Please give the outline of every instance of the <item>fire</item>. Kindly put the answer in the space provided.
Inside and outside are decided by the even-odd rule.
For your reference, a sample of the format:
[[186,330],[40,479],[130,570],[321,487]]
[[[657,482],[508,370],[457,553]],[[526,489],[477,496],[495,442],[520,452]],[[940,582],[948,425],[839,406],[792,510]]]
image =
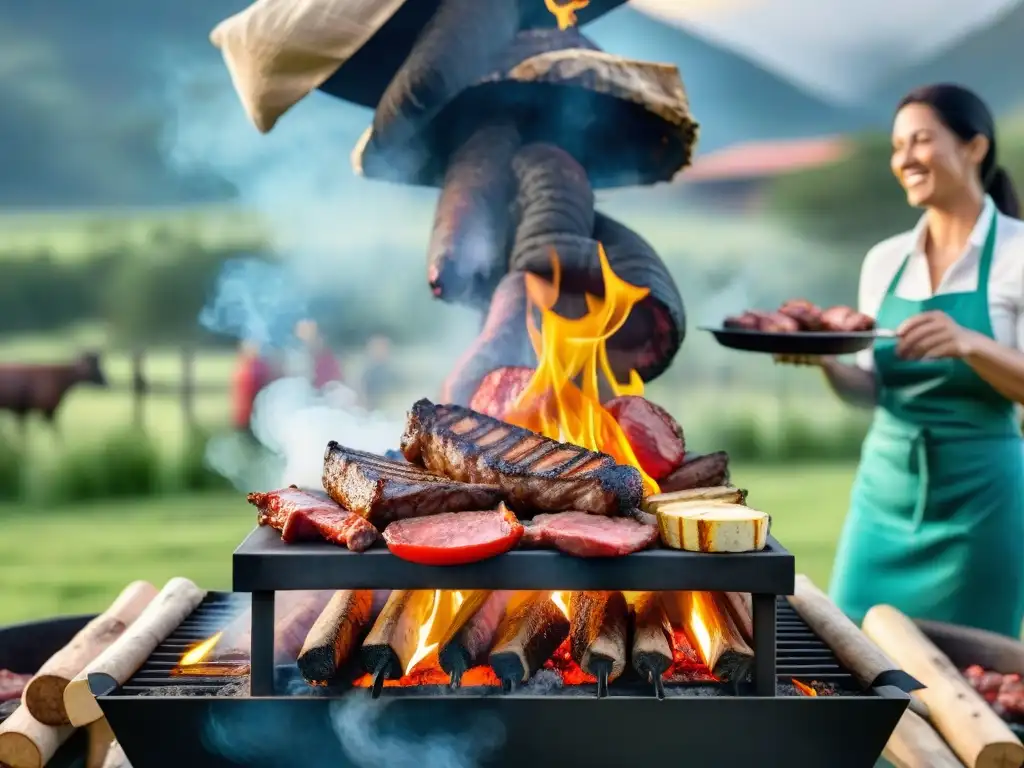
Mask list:
[[179,662],[179,666],[190,666],[200,663],[213,649],[222,637],[223,632],[218,632],[209,638],[203,641],[186,652],[181,658]]
[[551,599],[566,618],[569,618],[568,602],[566,596],[566,594],[560,591],[556,591],[551,593],[550,597]]
[[791,681],[800,693],[805,696],[815,697],[818,695],[816,690],[814,688],[795,679]]
[[455,592],[435,590],[431,613],[426,622],[420,627],[417,648],[406,667],[404,673],[407,677],[419,664],[436,651],[443,635],[464,599],[462,592]]
[[561,4],[556,0],[545,0],[546,9],[555,16],[560,30],[565,30],[575,25],[577,20],[576,15],[576,11],[584,8],[589,5],[589,0],[569,0],[565,4]]
[[[611,368],[606,341],[623,326],[632,308],[648,295],[650,289],[634,286],[622,280],[612,271],[603,248],[598,248],[605,294],[603,299],[586,294],[587,313],[579,319],[568,319],[552,311],[558,297],[561,269],[557,254],[552,253],[553,279],[551,283],[531,273],[525,277],[530,308],[528,330],[538,361],[538,367],[523,391],[504,418],[507,422],[538,432],[546,437],[610,455],[619,463],[636,467],[641,474],[646,495],[659,493],[658,484],[643,471],[623,431],[601,403],[600,386],[602,378],[613,395],[643,395],[644,383],[634,369],[626,383],[619,382]],[[541,312],[541,326],[538,331],[533,319],[534,306]]]

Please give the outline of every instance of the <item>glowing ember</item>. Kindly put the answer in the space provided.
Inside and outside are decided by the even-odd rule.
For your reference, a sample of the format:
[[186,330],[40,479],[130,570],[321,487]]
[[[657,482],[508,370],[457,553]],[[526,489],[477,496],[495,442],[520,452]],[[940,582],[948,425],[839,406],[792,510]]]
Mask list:
[[191,648],[182,656],[179,662],[179,666],[185,667],[200,663],[213,649],[222,637],[223,632],[219,632],[206,640]]
[[673,664],[663,677],[668,681],[675,683],[701,683],[716,682],[717,680],[701,659],[699,654],[690,642],[684,630],[680,629],[673,629]]
[[[648,295],[650,289],[634,286],[620,279],[611,269],[602,246],[598,248],[604,287],[604,299],[586,294],[587,313],[579,319],[568,319],[552,311],[558,298],[561,270],[557,255],[553,253],[553,279],[550,283],[537,275],[526,274],[526,285],[530,308],[527,327],[538,361],[538,366],[525,389],[505,415],[504,420],[554,439],[611,455],[618,463],[635,467],[640,471],[647,496],[659,492],[658,484],[643,471],[624,433],[610,413],[601,405],[600,386],[602,379],[614,396],[644,394],[644,383],[634,369],[627,383],[618,382],[611,368],[606,343],[625,323],[632,308]],[[535,307],[541,313],[541,327],[538,332],[533,317]]]
[[201,662],[177,667],[171,671],[171,676],[204,677],[240,677],[247,676],[250,671],[249,663],[225,662]]
[[556,0],[545,0],[546,9],[555,16],[560,30],[565,30],[575,25],[577,20],[576,15],[576,11],[584,8],[589,5],[589,0],[569,0],[565,4],[561,4]]
[[793,684],[802,695],[812,697],[816,697],[818,694],[814,688],[795,679],[791,679]]

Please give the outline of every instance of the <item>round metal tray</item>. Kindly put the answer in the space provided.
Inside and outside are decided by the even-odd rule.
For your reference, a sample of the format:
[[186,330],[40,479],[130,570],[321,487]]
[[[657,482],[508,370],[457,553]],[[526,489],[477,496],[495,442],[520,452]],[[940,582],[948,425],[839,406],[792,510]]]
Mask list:
[[832,356],[852,354],[871,347],[875,340],[885,335],[876,331],[854,332],[804,332],[790,333],[770,332],[731,328],[711,327],[701,327],[700,330],[712,333],[720,345],[734,350],[771,354]]

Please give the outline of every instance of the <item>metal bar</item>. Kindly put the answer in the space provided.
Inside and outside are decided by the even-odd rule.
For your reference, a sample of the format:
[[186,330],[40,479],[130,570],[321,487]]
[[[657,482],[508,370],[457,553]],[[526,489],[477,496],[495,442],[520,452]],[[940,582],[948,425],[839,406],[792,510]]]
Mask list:
[[250,683],[252,696],[274,696],[274,635],[275,593],[271,591],[252,593],[251,616]]
[[776,693],[776,612],[777,596],[773,594],[752,593],[752,613],[754,641],[754,668],[753,672],[754,694],[759,697],[774,697]]

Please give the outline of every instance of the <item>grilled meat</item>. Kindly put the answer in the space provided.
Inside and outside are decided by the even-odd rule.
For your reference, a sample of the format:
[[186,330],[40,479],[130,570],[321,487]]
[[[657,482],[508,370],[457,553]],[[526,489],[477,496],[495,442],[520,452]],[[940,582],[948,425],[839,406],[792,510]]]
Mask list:
[[331,440],[325,454],[323,480],[324,487],[332,499],[369,521],[381,531],[391,521],[441,513],[495,508],[504,495],[497,486],[458,482],[403,462],[392,461],[376,455],[348,448]]
[[750,310],[738,316],[726,318],[724,327],[769,332],[788,333],[800,331],[800,325],[796,320],[789,316],[780,312],[766,312],[758,310]]
[[346,546],[353,551],[363,551],[372,545],[379,537],[375,528],[360,516],[341,507],[334,500],[290,486],[284,489],[263,493],[249,493],[247,501],[258,508],[258,524],[270,526],[281,532],[284,542],[325,540],[338,545]]
[[577,512],[537,515],[532,524],[525,527],[521,545],[529,547],[552,548],[579,557],[608,557],[623,556],[646,549],[658,540],[659,534],[656,525],[647,524],[636,518],[604,518]]
[[779,309],[779,313],[791,318],[796,321],[802,331],[821,331],[824,327],[822,316],[823,310],[813,303],[802,299],[796,299],[785,302]]
[[869,316],[846,306],[835,306],[825,311],[822,316],[823,326],[826,330],[837,332],[852,332],[873,330],[876,322]]
[[429,470],[468,482],[490,483],[500,486],[512,506],[521,512],[577,510],[604,515],[622,514],[639,505],[642,495],[641,475],[635,468],[616,464],[611,456],[555,441],[533,432],[456,405],[436,405],[423,398],[414,404],[408,415],[401,446],[405,456],[410,462],[424,465]]

